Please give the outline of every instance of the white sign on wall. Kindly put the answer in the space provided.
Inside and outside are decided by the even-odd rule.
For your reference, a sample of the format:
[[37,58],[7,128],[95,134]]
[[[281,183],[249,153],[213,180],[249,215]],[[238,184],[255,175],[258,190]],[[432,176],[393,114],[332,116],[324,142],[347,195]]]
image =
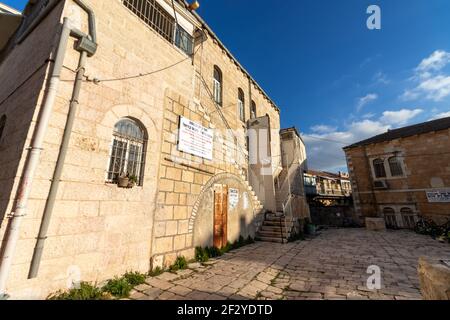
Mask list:
[[434,190],[426,191],[426,192],[429,204],[430,203],[450,203],[450,188],[446,189]]
[[180,116],[180,123],[178,143],[178,150],[184,152],[203,158],[210,160],[214,159],[213,158],[213,138],[214,134],[212,129],[205,128],[201,125],[186,118]]
[[238,206],[239,202],[239,191],[238,189],[234,189],[230,188],[229,191],[229,205],[230,209],[234,209]]

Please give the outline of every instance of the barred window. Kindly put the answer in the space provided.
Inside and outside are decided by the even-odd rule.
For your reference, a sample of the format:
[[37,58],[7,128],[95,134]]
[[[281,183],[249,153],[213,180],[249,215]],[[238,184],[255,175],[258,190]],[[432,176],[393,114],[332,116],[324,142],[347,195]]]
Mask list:
[[404,227],[410,229],[414,229],[415,225],[414,213],[411,208],[404,207],[406,208],[402,208],[400,212],[401,212],[402,217],[404,225]]
[[221,106],[222,106],[222,98],[223,84],[222,73],[219,67],[218,66],[214,66],[214,76],[213,83],[214,99],[217,104]]
[[388,228],[397,228],[397,223],[396,218],[395,211],[393,208],[387,207],[383,209],[383,212],[386,224]]
[[189,33],[176,23],[175,19],[155,0],[123,0],[124,7],[126,7],[136,15],[145,23],[153,29],[168,41],[176,46],[189,55],[193,55],[193,38]]
[[243,91],[240,87],[238,90],[238,107],[239,117],[242,122],[246,121],[245,120],[245,96]]
[[124,118],[118,122],[115,126],[113,134],[113,138],[107,176],[107,182],[113,183],[117,183],[120,176],[125,175],[136,178],[136,184],[142,187],[146,144],[147,137],[143,126],[133,120],[128,118]]
[[257,114],[256,108],[256,104],[253,100],[251,103],[251,119],[252,119],[256,118]]
[[386,176],[386,172],[383,159],[376,159],[373,161],[373,165],[376,179],[377,178],[385,178]]
[[398,157],[392,157],[388,159],[390,170],[393,177],[399,176],[403,176],[403,171],[401,163]]

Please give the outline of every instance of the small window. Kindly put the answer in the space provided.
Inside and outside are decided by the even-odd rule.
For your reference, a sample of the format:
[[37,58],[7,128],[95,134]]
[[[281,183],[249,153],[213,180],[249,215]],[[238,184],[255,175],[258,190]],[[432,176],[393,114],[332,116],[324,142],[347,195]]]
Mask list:
[[219,105],[222,106],[222,97],[223,85],[222,73],[219,67],[215,66],[214,67],[214,78],[213,82],[214,98],[215,102]]
[[383,159],[376,159],[373,161],[373,165],[376,179],[377,178],[385,178],[386,176],[386,172]]
[[143,178],[146,143],[146,133],[142,126],[132,119],[125,118],[119,121],[114,128],[110,159],[107,176],[107,182],[113,183],[117,183],[118,179],[121,175],[126,174],[130,177],[135,177],[137,186],[142,186]]
[[403,176],[403,171],[401,163],[398,157],[394,156],[396,157],[393,157],[389,158],[389,165],[391,173],[392,176],[395,177],[399,176]]
[[242,122],[245,122],[245,96],[243,90],[239,88],[238,93],[238,107],[239,117]]
[[256,104],[253,100],[251,103],[251,118],[253,119],[257,117]]
[[383,212],[386,224],[388,228],[397,228],[397,223],[396,219],[395,210],[392,208],[388,207],[383,209]]
[[3,137],[3,133],[6,125],[6,115],[4,115],[0,117],[0,143],[2,138]]

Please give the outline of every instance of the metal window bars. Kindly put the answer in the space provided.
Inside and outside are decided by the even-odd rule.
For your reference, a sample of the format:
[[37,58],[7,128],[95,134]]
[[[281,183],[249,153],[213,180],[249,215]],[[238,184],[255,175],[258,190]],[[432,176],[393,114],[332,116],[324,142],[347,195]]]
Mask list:
[[156,0],[123,0],[123,4],[132,12],[145,23],[153,29],[168,41],[176,46],[188,55],[193,55],[193,37],[185,30],[181,26],[177,24],[174,18],[158,4]]

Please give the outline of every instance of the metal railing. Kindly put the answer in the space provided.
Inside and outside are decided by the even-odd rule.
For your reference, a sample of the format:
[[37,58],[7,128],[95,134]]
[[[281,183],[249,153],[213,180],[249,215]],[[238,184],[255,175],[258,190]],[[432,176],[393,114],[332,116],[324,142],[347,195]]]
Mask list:
[[158,4],[156,0],[122,0],[123,4],[132,12],[145,23],[153,29],[168,41],[189,55],[193,55],[193,37],[176,22],[175,18],[170,15],[162,6]]

